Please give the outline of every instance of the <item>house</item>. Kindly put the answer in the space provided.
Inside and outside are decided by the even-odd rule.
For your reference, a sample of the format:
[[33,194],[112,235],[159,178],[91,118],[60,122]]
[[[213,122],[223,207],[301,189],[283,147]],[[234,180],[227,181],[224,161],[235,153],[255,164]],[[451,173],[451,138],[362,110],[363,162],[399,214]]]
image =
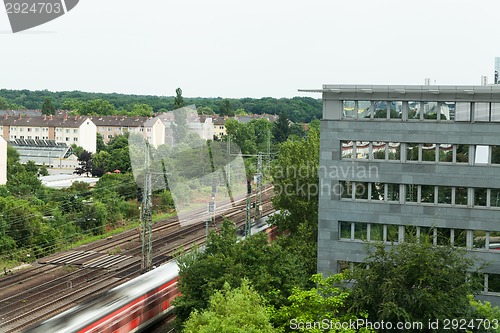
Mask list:
[[225,117],[217,117],[213,119],[213,137],[220,140],[221,138],[227,134],[225,125],[226,121],[229,118]]

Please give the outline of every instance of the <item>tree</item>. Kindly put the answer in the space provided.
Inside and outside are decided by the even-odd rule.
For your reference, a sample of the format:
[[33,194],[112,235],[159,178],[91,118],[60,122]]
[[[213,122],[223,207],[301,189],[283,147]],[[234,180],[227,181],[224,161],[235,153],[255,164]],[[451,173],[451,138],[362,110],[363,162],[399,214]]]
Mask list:
[[176,92],[176,96],[174,100],[174,109],[178,109],[184,107],[185,105],[184,98],[183,100],[182,94],[182,90],[181,88],[177,88],[175,92]]
[[246,124],[240,122],[234,119],[227,119],[225,124],[227,136],[229,138],[231,138],[231,144],[236,144],[240,149],[243,154],[256,154],[257,152],[256,137],[253,126]]
[[214,115],[215,113],[212,108],[203,106],[197,108],[197,113],[200,115]]
[[75,144],[71,144],[72,153],[78,158],[80,158],[80,155],[83,153],[84,149],[84,148]]
[[101,151],[106,149],[106,146],[104,142],[103,136],[99,133],[97,133],[96,136],[96,152],[99,153]]
[[279,151],[278,158],[271,167],[271,174],[273,179],[275,196],[273,200],[274,206],[282,212],[279,216],[278,225],[281,229],[288,229],[293,232],[296,231],[301,223],[306,223],[316,228],[317,222],[319,190],[320,190],[318,173],[319,163],[319,134],[315,129],[311,129],[308,133],[307,137],[297,141],[287,141],[281,144]]
[[220,110],[219,114],[222,116],[228,116],[233,117],[235,114],[234,108],[230,100],[229,99],[225,99],[223,100],[222,100],[219,106],[219,110]]
[[115,107],[111,103],[106,100],[100,99],[91,100],[86,102],[81,105],[78,111],[80,115],[112,115],[116,113]]
[[54,115],[55,113],[55,108],[50,99],[49,98],[45,98],[43,105],[41,110],[42,114],[47,115]]
[[[295,288],[291,296],[289,297],[290,305],[286,305],[274,312],[272,320],[276,322],[286,332],[292,331],[303,332],[335,332],[339,331],[346,332],[370,332],[371,330],[364,328],[357,330],[346,327],[342,330],[335,329],[335,324],[339,325],[360,319],[364,319],[367,317],[366,313],[353,314],[349,312],[347,300],[351,291],[343,285],[344,275],[340,274],[332,275],[326,278],[320,274],[316,274],[310,279],[316,286],[310,289],[305,289]],[[294,323],[322,323],[327,319],[329,326],[323,328],[297,327],[293,327]]]
[[434,246],[428,237],[421,236],[416,242],[410,240],[388,248],[384,243],[378,243],[372,244],[374,250],[367,258],[362,265],[356,266],[352,272],[353,291],[351,295],[352,309],[360,311],[367,310],[369,321],[412,322],[420,322],[427,323],[431,320],[441,320],[449,318],[471,318],[472,309],[468,295],[477,294],[481,288],[481,284],[470,275],[475,269],[476,259],[466,256],[466,250],[450,246]]
[[93,166],[92,175],[95,176],[100,177],[107,171],[105,170],[109,170],[107,166],[108,166],[111,156],[107,151],[103,150],[101,150],[101,151],[93,155]]
[[263,300],[256,291],[252,288],[247,280],[243,280],[240,288],[231,289],[230,285],[226,283],[221,291],[217,291],[210,298],[208,309],[201,311],[195,310],[187,321],[183,333],[209,333],[213,332],[222,333],[266,333],[279,332],[272,327],[269,321],[269,317]]
[[86,174],[88,177],[92,172],[93,166],[92,155],[91,153],[85,150],[78,156],[79,166],[74,172],[74,173],[79,175]]
[[226,282],[233,286],[239,286],[244,278],[248,279],[259,293],[271,305],[278,308],[285,304],[294,287],[306,286],[310,275],[306,269],[307,264],[302,256],[292,252],[290,248],[283,247],[281,242],[273,242],[269,244],[264,234],[260,233],[237,242],[236,228],[230,221],[224,221],[219,234],[210,232],[205,252],[191,252],[179,258],[180,274],[179,289],[182,295],[175,300],[175,312],[180,322],[186,320],[194,309],[203,309],[207,307],[209,299],[213,292],[222,288]]
[[149,117],[154,116],[153,108],[150,105],[143,103],[139,104],[134,104],[132,108],[132,110],[129,114],[129,115],[134,116],[138,116]]
[[0,97],[0,110],[26,110],[26,108],[20,105],[13,103],[9,102],[6,98],[2,97]]
[[277,120],[274,124],[273,129],[273,136],[275,140],[276,143],[281,143],[287,140],[289,135],[290,135],[290,125],[289,120],[285,113],[281,112]]

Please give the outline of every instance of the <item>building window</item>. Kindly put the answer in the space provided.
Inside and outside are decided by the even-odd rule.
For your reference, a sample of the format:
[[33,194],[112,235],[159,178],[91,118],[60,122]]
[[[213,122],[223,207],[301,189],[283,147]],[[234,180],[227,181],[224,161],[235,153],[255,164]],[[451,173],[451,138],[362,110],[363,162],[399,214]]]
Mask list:
[[108,127],[107,130],[109,132],[113,131],[112,130],[111,127]]
[[20,139],[24,139],[24,136],[20,136]]
[[372,145],[372,155],[373,159],[384,160],[386,159],[386,155],[387,147],[386,143],[382,142],[373,142]]
[[79,133],[78,132],[78,129],[74,129],[73,132],[75,134]]
[[353,193],[352,189],[353,183],[352,183],[348,181],[340,181],[339,184],[340,184],[341,198],[346,199],[353,199]]
[[70,129],[66,129],[66,133],[69,134],[70,133]]
[[147,132],[151,132],[151,128],[149,128],[148,127]]
[[65,139],[66,142],[69,142],[70,140],[69,136],[68,138],[67,136]]
[[41,129],[37,127],[36,129],[35,127],[35,132],[39,132],[40,130]]
[[19,129],[19,132],[23,132],[23,128],[21,126]]
[[99,127],[99,131],[104,131],[105,130],[104,127]]
[[351,159],[353,156],[353,141],[341,141],[341,158],[344,159]]
[[438,186],[438,204],[444,204],[451,205],[452,201],[452,187],[446,186]]
[[481,103],[477,102],[479,103],[475,103],[475,105],[474,120],[477,122],[489,122],[490,120],[490,104],[488,103]]
[[339,231],[340,239],[347,239],[351,240],[351,222],[340,222],[339,225]]
[[32,128],[27,128],[27,132],[31,132],[32,130]]
[[485,188],[475,188],[474,191],[474,206],[487,206],[487,189]]
[[343,118],[346,119],[357,119],[357,115],[358,113],[356,107],[356,102],[354,101],[343,101]]
[[107,138],[110,139],[114,136],[111,135],[108,135]]
[[422,147],[422,161],[429,162],[435,162],[436,158],[436,145],[434,144],[423,144]]
[[467,205],[468,197],[468,189],[464,187],[456,187],[455,190],[455,205]]

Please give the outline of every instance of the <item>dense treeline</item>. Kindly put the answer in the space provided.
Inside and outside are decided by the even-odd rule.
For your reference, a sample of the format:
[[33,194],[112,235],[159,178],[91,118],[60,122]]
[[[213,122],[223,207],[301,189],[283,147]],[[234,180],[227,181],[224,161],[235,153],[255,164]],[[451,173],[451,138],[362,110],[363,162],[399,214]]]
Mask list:
[[[90,93],[77,91],[65,92],[14,90],[0,89],[0,109],[41,109],[45,100],[50,99],[56,109],[69,109],[76,108],[80,103],[99,100],[108,102],[112,109],[107,109],[106,112],[126,113],[133,112],[137,106],[147,105],[152,108],[153,113],[174,110],[175,96],[162,96],[132,95],[113,93]],[[198,107],[219,114],[226,115],[238,110],[243,110],[247,113],[260,114],[286,114],[291,121],[307,123],[312,120],[321,118],[322,106],[321,100],[308,97],[277,98],[266,97],[258,99],[250,98],[228,99],[219,97],[215,98],[204,98],[198,97],[192,98],[184,97],[185,104],[194,104]]]

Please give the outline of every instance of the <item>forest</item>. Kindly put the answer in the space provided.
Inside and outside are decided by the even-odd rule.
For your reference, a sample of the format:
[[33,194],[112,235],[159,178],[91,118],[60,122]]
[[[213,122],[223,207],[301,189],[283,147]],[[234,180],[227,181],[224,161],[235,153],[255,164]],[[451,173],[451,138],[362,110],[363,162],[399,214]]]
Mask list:
[[[175,96],[132,95],[113,93],[91,93],[78,91],[56,92],[45,90],[40,91],[0,89],[0,110],[13,109],[41,109],[45,100],[49,99],[56,109],[73,110],[87,107],[106,105],[105,113],[133,114],[135,108],[146,105],[151,108],[154,113],[169,111],[175,109]],[[251,114],[286,114],[291,121],[298,123],[308,123],[315,119],[321,119],[322,109],[322,100],[309,97],[280,98],[264,97],[259,99],[249,98],[226,98],[183,97],[185,105],[194,104],[204,112],[230,116],[239,110]]]

